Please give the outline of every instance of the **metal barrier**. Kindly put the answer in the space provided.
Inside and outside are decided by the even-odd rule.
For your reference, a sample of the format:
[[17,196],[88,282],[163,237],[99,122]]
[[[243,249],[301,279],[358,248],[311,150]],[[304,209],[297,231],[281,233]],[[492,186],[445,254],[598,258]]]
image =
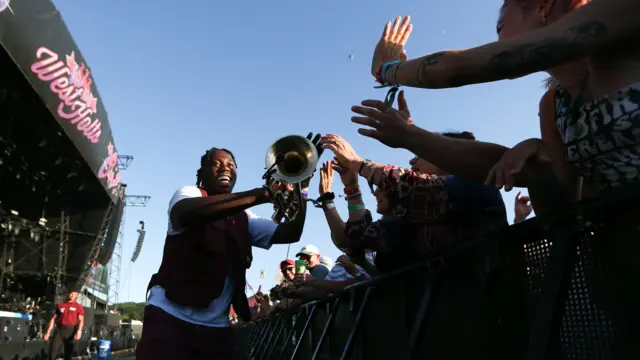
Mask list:
[[637,204],[640,197],[636,189],[626,188],[603,199],[582,202],[557,214],[532,219],[468,244],[447,255],[348,287],[343,292],[303,305],[300,309],[235,328],[237,359],[259,360],[284,359],[411,359],[418,358],[441,359],[640,359],[640,208]]

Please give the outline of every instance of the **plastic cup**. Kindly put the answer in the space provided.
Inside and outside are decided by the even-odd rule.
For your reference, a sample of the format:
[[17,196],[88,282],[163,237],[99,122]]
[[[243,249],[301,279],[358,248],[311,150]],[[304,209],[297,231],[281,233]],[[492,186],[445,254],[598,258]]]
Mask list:
[[307,265],[306,261],[302,260],[296,260],[295,263],[295,270],[297,274],[304,274],[306,271]]

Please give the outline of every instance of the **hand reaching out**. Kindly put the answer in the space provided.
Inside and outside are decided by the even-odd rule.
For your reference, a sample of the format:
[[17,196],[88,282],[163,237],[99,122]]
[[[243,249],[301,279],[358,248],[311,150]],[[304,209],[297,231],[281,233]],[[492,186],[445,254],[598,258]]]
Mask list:
[[401,17],[397,17],[392,26],[391,22],[387,22],[384,28],[382,36],[375,48],[372,61],[371,70],[372,75],[375,77],[382,65],[388,62],[398,60],[404,62],[407,58],[404,47],[412,31],[412,26],[410,23],[410,17],[408,16],[403,19]]
[[320,171],[319,194],[322,195],[331,191],[333,179],[333,169],[331,160],[324,162]]
[[514,210],[515,214],[515,218],[514,222],[518,222],[523,221],[531,214],[533,209],[531,203],[529,196],[521,196],[521,192],[518,192],[517,197],[516,195]]
[[345,187],[356,187],[358,184],[358,174],[354,171],[353,171],[347,166],[340,163],[336,157],[332,163],[333,170],[340,174],[341,180]]
[[399,111],[381,101],[377,100],[365,100],[361,102],[362,106],[353,106],[351,111],[364,116],[356,116],[352,117],[352,122],[370,127],[373,129],[363,128],[357,130],[362,135],[376,139],[386,145],[393,148],[402,148],[407,146],[407,139],[411,137],[413,131],[417,129],[413,124],[404,95],[403,90],[399,96],[398,102],[399,106]]
[[341,137],[333,134],[328,134],[320,139],[323,148],[332,151],[335,157],[340,164],[347,166],[350,171],[357,172],[361,164],[364,160],[357,154],[351,144]]

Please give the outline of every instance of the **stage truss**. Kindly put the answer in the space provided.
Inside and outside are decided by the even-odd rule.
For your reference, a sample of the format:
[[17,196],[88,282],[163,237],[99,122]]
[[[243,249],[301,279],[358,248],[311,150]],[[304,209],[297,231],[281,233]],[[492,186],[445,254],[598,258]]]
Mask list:
[[[46,219],[42,218],[36,223],[20,217],[15,211],[0,216],[0,238],[2,238],[2,254],[0,266],[0,294],[6,294],[14,280],[14,276],[21,275],[42,275],[51,276],[55,290],[56,295],[65,291],[63,284],[67,275],[66,270],[69,248],[70,218],[65,212],[61,211],[58,225],[48,228]],[[53,246],[57,249],[57,259],[52,271],[48,271],[48,263],[47,249]],[[23,262],[37,258],[37,270],[20,271],[16,270]],[[17,244],[28,247],[28,251],[16,258],[14,250]],[[25,232],[33,243],[24,240]],[[73,232],[85,235],[88,235],[81,232]]]

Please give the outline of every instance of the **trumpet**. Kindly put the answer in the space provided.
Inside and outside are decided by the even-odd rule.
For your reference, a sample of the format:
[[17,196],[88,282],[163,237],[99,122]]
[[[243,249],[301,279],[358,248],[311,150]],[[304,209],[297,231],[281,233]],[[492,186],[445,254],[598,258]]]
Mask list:
[[[319,155],[316,146],[311,140],[311,133],[307,138],[296,135],[288,135],[277,140],[268,148],[265,158],[265,166],[267,170],[263,177],[266,181],[265,185],[269,190],[274,206],[273,220],[278,223],[282,221],[289,222],[295,219],[302,208],[303,203],[307,200],[303,197],[299,183],[310,177],[315,170],[319,159]],[[274,192],[270,190],[276,182],[294,185],[294,192],[288,192],[281,188]]]

